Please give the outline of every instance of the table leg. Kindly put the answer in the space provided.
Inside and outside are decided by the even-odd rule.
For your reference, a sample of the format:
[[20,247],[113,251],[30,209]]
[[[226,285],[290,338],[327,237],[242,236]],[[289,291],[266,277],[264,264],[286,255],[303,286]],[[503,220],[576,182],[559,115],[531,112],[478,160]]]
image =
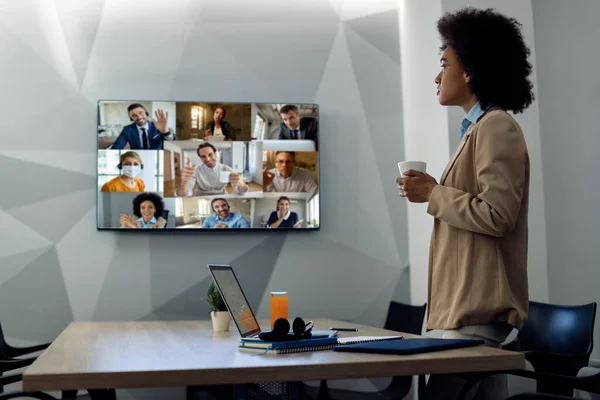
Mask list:
[[62,399],[76,399],[78,390],[63,390],[62,393]]
[[471,373],[464,376],[467,380],[462,389],[458,397],[458,400],[466,400],[469,393],[477,383],[484,379],[484,378],[491,373]]
[[236,399],[234,385],[199,385],[195,386],[188,386],[186,389],[186,400],[212,400],[216,399],[221,400],[232,400]]
[[91,400],[117,400],[116,393],[114,389],[89,389],[87,390],[90,396]]
[[301,383],[299,382],[288,382],[288,388],[289,400],[298,400],[300,399]]

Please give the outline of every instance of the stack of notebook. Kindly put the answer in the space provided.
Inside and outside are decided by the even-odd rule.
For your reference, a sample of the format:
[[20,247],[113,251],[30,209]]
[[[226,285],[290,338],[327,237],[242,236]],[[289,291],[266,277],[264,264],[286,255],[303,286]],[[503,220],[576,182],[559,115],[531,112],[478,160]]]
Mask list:
[[371,342],[403,339],[403,336],[359,336],[344,338],[338,338],[333,335],[328,337],[320,337],[293,341],[275,342],[264,341],[256,338],[242,338],[238,347],[241,352],[257,354],[283,354],[327,350],[332,350],[339,346]]

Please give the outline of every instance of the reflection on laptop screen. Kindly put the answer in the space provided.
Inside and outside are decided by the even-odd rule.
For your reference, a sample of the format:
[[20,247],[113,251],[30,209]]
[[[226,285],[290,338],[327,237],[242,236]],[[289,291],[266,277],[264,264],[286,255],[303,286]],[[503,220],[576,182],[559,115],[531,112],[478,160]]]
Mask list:
[[216,284],[220,291],[227,307],[236,325],[241,336],[245,337],[252,333],[256,334],[261,331],[259,325],[249,305],[233,271],[230,266],[224,266],[208,265]]

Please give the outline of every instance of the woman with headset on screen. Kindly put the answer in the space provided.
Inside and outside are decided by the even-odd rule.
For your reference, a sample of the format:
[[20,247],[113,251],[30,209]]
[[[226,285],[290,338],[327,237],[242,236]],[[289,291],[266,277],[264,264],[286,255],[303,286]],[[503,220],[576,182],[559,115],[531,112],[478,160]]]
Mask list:
[[[195,195],[200,196],[205,195],[226,194],[225,188],[229,182],[238,194],[246,193],[249,189],[248,185],[245,183],[240,174],[234,172],[232,168],[227,165],[217,162],[217,149],[211,144],[207,142],[198,145],[197,153],[203,163],[193,167],[189,158],[182,170],[180,184],[176,191],[176,196],[193,196],[195,187]],[[221,179],[221,172],[229,172],[228,179],[224,183]],[[189,185],[193,182],[194,186]]]
[[298,216],[296,212],[290,211],[290,202],[288,197],[282,196],[277,200],[277,210],[271,213],[267,223],[267,228],[300,228],[303,221],[298,221]]
[[121,214],[120,218],[121,228],[139,228],[143,229],[164,228],[167,222],[162,216],[164,205],[162,198],[158,194],[145,192],[138,195],[133,199],[133,215]]
[[205,141],[209,136],[218,137],[222,137],[226,140],[236,140],[236,136],[232,129],[231,124],[224,120],[226,115],[226,111],[224,107],[221,106],[216,108],[213,114],[213,120],[208,122],[206,126],[205,133]]
[[137,177],[143,168],[143,163],[142,159],[138,153],[133,151],[128,151],[120,155],[120,161],[117,167],[121,172],[122,174],[105,183],[102,187],[101,192],[143,192],[145,189],[145,185],[142,179]]

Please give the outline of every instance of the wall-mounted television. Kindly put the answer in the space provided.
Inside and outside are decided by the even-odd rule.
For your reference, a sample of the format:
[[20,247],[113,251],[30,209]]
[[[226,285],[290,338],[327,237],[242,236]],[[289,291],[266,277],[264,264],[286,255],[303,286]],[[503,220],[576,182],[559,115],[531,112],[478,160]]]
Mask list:
[[317,104],[232,103],[191,101],[100,100],[97,106],[97,185],[98,191],[97,214],[97,230],[142,230],[146,229],[193,230],[223,229],[262,230],[314,230],[320,228],[319,172],[319,108]]

